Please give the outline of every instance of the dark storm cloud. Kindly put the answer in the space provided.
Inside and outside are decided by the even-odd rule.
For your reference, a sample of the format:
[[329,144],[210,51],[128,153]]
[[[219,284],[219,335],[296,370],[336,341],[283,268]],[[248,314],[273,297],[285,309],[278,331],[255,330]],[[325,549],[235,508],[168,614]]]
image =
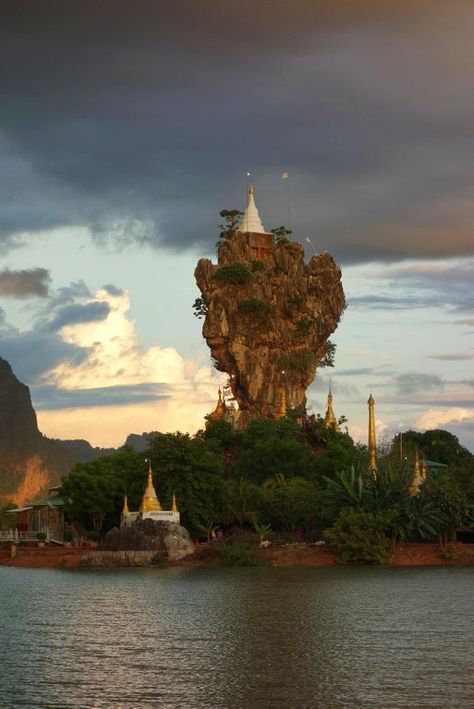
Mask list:
[[65,326],[98,321],[105,320],[110,312],[110,307],[106,302],[98,301],[94,301],[86,304],[77,303],[60,308],[57,312],[53,320],[49,322],[48,326],[51,331],[56,331]]
[[41,268],[13,271],[6,269],[0,272],[0,296],[20,299],[34,297],[39,297],[44,298],[48,296],[50,279],[50,273],[47,269]]
[[215,240],[218,209],[243,206],[245,171],[254,167],[258,202],[267,229],[286,220],[286,198],[280,175],[283,168],[290,171],[291,219],[296,238],[311,236],[318,250],[328,248],[344,261],[467,254],[472,248],[472,113],[471,68],[474,51],[470,36],[474,15],[471,3],[460,0],[400,0],[396,3],[360,0],[340,4],[311,0],[265,0],[234,3],[211,0],[120,1],[112,3],[17,0],[0,4],[0,48],[2,105],[0,135],[4,180],[0,189],[0,243],[11,248],[24,232],[70,225],[87,225],[99,243],[164,245],[175,250],[194,245],[207,253]]
[[34,405],[41,409],[56,410],[61,409],[81,407],[116,406],[141,403],[166,399],[170,395],[166,394],[166,386],[161,386],[154,384],[137,384],[135,385],[116,386],[77,390],[66,390],[51,386],[41,386],[35,387],[33,395]]
[[[348,294],[348,303],[350,307],[365,309],[400,310],[418,308],[449,308],[455,313],[468,313],[474,311],[474,261],[470,259],[463,259],[462,263],[455,261],[442,264],[436,262],[418,263],[410,263],[386,270],[382,268],[372,275],[379,280],[378,294],[374,295],[352,296]],[[457,324],[471,324],[471,318],[453,321]],[[383,280],[390,291],[390,295],[384,293]]]

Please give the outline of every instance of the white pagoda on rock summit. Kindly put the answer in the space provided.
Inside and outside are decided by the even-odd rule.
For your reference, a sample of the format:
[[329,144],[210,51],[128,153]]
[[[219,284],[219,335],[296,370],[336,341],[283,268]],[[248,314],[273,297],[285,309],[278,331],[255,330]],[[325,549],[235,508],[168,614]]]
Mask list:
[[274,244],[274,237],[272,233],[266,232],[257,209],[254,198],[254,187],[250,183],[248,191],[248,203],[238,230],[243,234],[248,235],[248,243],[254,254],[257,259],[263,259],[268,256],[272,249]]

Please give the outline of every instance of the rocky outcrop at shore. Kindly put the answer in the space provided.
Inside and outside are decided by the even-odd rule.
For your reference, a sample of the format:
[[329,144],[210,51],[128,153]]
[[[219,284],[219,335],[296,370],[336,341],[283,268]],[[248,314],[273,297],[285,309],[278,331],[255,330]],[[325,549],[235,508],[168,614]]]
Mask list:
[[110,567],[115,566],[148,566],[157,564],[164,559],[174,562],[193,554],[194,546],[188,531],[182,526],[176,523],[154,521],[149,519],[135,521],[132,525],[120,528],[114,528],[108,532],[97,551],[84,556],[81,565]]

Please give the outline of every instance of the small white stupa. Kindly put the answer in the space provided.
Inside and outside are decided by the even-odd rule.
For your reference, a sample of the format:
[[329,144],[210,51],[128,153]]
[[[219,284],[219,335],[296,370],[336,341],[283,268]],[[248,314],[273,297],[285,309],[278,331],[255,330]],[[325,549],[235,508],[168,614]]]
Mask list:
[[248,203],[240,225],[240,231],[243,233],[256,233],[267,234],[264,227],[254,200],[254,188],[252,184],[250,184],[248,190]]
[[253,184],[250,184],[248,190],[248,203],[239,228],[240,233],[248,235],[248,244],[257,259],[261,259],[270,254],[274,244],[274,237],[272,233],[266,232],[254,200],[254,189]]

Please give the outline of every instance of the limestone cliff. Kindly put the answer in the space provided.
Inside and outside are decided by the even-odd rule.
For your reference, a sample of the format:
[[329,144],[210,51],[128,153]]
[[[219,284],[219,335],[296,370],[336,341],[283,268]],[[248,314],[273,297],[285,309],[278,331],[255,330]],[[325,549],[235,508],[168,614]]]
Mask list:
[[238,232],[218,244],[217,266],[208,259],[200,259],[195,270],[197,284],[202,294],[202,310],[205,315],[203,332],[217,369],[229,374],[231,389],[241,411],[239,422],[243,424],[257,416],[277,416],[286,407],[304,411],[306,402],[306,389],[313,380],[319,363],[326,355],[328,339],[337,326],[345,305],[340,270],[329,253],[315,254],[307,264],[304,259],[304,249],[301,244],[284,239],[273,245],[271,236],[257,235]]
[[59,482],[61,475],[68,472],[73,462],[68,453],[58,444],[45,438],[38,429],[36,415],[31,402],[29,389],[17,379],[7,361],[0,357],[0,499],[9,500],[21,505],[27,501],[33,500],[46,491],[48,487]]

